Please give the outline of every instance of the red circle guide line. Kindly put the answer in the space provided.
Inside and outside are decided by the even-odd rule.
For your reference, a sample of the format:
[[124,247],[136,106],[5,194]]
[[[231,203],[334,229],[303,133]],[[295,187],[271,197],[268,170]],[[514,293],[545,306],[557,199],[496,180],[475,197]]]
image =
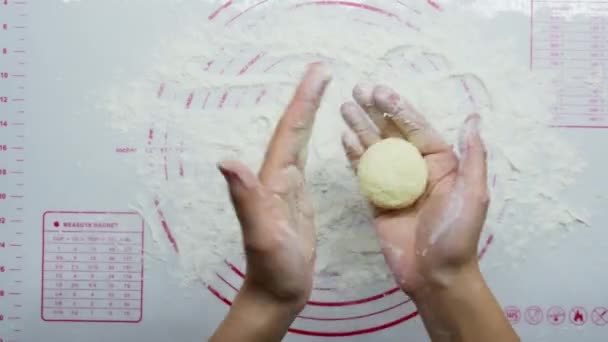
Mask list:
[[485,255],[486,254],[489,247],[492,243],[494,239],[494,235],[492,234],[490,234],[487,239],[484,245],[481,249],[478,254],[478,259],[481,260]]
[[346,337],[351,336],[368,334],[384,330],[400,324],[409,320],[417,316],[419,312],[415,311],[411,313],[400,318],[384,324],[364,329],[350,331],[338,332],[321,332],[305,330],[293,328],[288,329],[289,332],[298,334],[303,335],[319,337]]
[[393,288],[378,294],[364,298],[354,300],[338,302],[312,301],[314,300],[307,301],[307,304],[312,306],[335,307],[351,306],[363,304],[375,301],[391,295],[399,292],[401,290],[397,287]]
[[366,10],[384,15],[388,17],[395,18],[399,19],[399,17],[393,13],[377,7],[363,3],[359,3],[350,1],[332,0],[319,0],[315,1],[305,2],[298,4],[294,5],[293,8],[298,8],[306,6],[315,5],[321,6],[322,5],[333,5],[351,7]]
[[179,253],[177,242],[173,235],[165,217],[164,213],[160,207],[160,203],[157,197],[154,201],[154,203],[164,231],[168,239],[176,253]]
[[564,128],[583,129],[608,129],[608,126],[600,126],[582,125],[551,125],[548,127],[555,128]]
[[439,5],[439,3],[433,0],[427,0],[427,3],[432,7],[437,10],[441,11],[442,9],[441,5]]
[[[364,298],[347,301],[337,302],[333,302],[311,301],[306,304],[314,306],[334,307],[351,306],[363,304],[384,298],[400,291],[399,287],[395,287],[375,295]],[[484,257],[494,240],[494,235],[490,234],[486,240],[483,246],[478,253],[478,257],[480,260]],[[228,261],[225,261],[226,265],[236,274],[243,279],[246,275],[237,267],[233,264]]]
[[[287,330],[291,333],[308,336],[323,337],[344,337],[369,334],[384,330],[395,326],[414,318],[419,314],[415,311],[395,320],[376,326],[368,328],[350,331],[326,332],[314,331],[294,328],[290,328]],[[211,286],[207,285],[207,289],[217,298],[229,306],[231,306],[232,302],[221,294],[221,293]],[[490,235],[478,254],[480,259],[484,256],[494,239],[494,235]],[[227,262],[226,262],[237,275],[244,277],[244,274],[235,266]],[[387,310],[388,311],[394,309],[394,307]],[[375,314],[379,314],[383,312],[373,313]],[[232,285],[231,288],[236,289]]]
[[315,5],[320,6],[324,5],[339,6],[351,7],[355,8],[369,11],[386,16],[387,17],[392,18],[412,29],[416,31],[420,31],[420,28],[414,25],[408,21],[404,21],[396,14],[381,8],[370,5],[363,3],[354,2],[350,1],[332,0],[319,0],[315,1],[305,2],[295,5],[291,8],[299,8],[305,6]]
[[[306,320],[323,321],[340,321],[353,320],[371,317],[389,311],[406,304],[413,300],[409,298],[407,299],[387,308],[377,311],[371,313],[354,316],[342,317],[314,317],[310,316],[298,315],[297,318]],[[229,281],[224,278],[220,274],[216,273],[216,276],[224,283],[236,292],[238,293],[239,289]]]
[[255,4],[254,4],[251,6],[242,11],[227,21],[225,25],[229,25],[230,24],[237,19],[248,12],[261,5],[269,1],[270,0],[262,0]]
[[[396,293],[400,290],[397,286],[381,293],[368,297],[349,301],[337,302],[308,301],[308,305],[316,306],[333,307],[337,307],[357,305],[366,303],[374,301]],[[227,261],[226,263],[234,273],[238,275],[239,277],[244,278],[245,274],[233,264]]]
[[[325,332],[306,330],[294,328],[289,328],[288,332],[301,335],[321,337],[344,337],[367,334],[376,332],[395,326],[411,319],[417,316],[419,312],[415,311],[411,313],[390,322],[380,325],[368,328],[350,331],[330,332]],[[233,303],[228,298],[224,297],[221,293],[211,286],[207,285],[207,289],[217,298],[229,306]]]
[[366,314],[359,315],[355,316],[342,317],[338,318],[319,317],[315,317],[299,315],[298,314],[297,318],[306,320],[323,321],[340,321],[353,320],[371,317],[377,315],[381,314],[402,306],[412,301],[410,298],[387,308],[377,311]]
[[[344,6],[362,9],[384,15],[395,19],[402,23],[406,24],[406,26],[419,32],[419,28],[409,22],[405,22],[397,15],[384,9],[363,3],[349,1],[331,0],[318,0],[316,1],[303,2],[293,6],[292,8],[299,8],[304,6],[317,5],[323,5]],[[229,25],[243,15],[270,0],[261,0],[238,13],[227,21],[225,25]],[[223,6],[229,7],[231,4],[226,3],[221,7],[210,15],[209,20],[213,20],[222,9]],[[441,10],[440,5],[431,0],[427,0],[429,4],[437,10]]]
[[[368,297],[355,300],[340,302],[330,302],[310,301],[307,303],[308,305],[333,307],[348,306],[362,304],[376,300],[380,299],[393,294],[400,290],[396,287],[378,294]],[[241,271],[234,265],[226,260],[226,263],[234,273],[238,275],[239,277],[244,278],[245,274]]]
[[208,16],[208,20],[212,20],[219,15],[220,12],[229,7],[233,4],[232,0],[229,0],[214,11]]

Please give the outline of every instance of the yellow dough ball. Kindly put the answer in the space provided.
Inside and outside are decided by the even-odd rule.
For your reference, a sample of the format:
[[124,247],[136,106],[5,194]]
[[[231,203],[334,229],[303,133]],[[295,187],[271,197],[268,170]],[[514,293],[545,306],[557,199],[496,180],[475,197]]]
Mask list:
[[396,209],[405,208],[413,204],[425,191],[428,178],[428,171],[426,163],[417,148],[405,140],[398,138],[387,138],[369,147],[360,159],[358,167],[358,176],[363,194],[376,206],[387,209]]

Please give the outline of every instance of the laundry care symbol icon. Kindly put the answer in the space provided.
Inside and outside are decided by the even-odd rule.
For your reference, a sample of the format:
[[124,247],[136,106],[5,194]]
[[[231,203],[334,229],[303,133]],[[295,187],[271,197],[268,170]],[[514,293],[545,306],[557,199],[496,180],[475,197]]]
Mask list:
[[587,311],[582,307],[578,306],[572,308],[569,313],[569,318],[570,322],[574,325],[580,326],[585,324],[586,323],[588,318],[587,313]]
[[547,320],[550,324],[555,325],[561,325],[565,321],[566,315],[565,310],[562,308],[558,306],[551,306],[547,311]]
[[544,316],[543,311],[539,306],[530,306],[525,310],[524,317],[527,323],[531,324],[532,325],[536,325],[540,324],[543,320]]
[[591,317],[594,324],[598,326],[603,326],[608,324],[608,308],[604,307],[597,307],[593,309]]

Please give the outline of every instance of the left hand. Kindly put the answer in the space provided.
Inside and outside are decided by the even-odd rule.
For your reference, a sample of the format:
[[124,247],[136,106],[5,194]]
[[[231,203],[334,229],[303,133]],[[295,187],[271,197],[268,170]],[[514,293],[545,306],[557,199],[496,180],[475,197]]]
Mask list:
[[267,150],[264,161],[258,176],[241,163],[236,161],[224,161],[217,165],[227,181],[235,210],[241,224],[247,263],[246,277],[241,292],[245,291],[278,304],[287,306],[298,312],[303,308],[311,293],[312,288],[316,247],[316,235],[312,202],[305,188],[304,171],[307,154],[307,147],[316,113],[330,77],[326,68],[319,62],[310,65],[291,102],[280,120]]
[[396,210],[375,209],[374,225],[387,263],[401,287],[414,301],[432,341],[463,341],[472,342],[501,341],[515,342],[519,339],[484,279],[478,265],[477,247],[489,204],[487,177],[486,152],[480,133],[480,117],[476,114],[469,115],[461,129],[457,155],[421,113],[392,89],[385,86],[368,87],[359,85],[353,92],[356,103],[350,102],[342,106],[342,113],[350,129],[344,136],[344,147],[355,170],[366,148],[386,137],[400,137],[407,140],[419,149],[427,164],[429,173],[427,190],[412,207]]
[[342,105],[342,114],[350,129],[344,137],[343,141],[346,152],[355,170],[365,149],[384,138],[395,136],[407,140],[419,149],[429,168],[429,179],[426,191],[413,206],[398,210],[384,210],[375,207],[374,224],[388,265],[402,289],[415,299],[432,289],[448,287],[457,279],[462,279],[461,274],[478,274],[477,247],[489,203],[487,184],[486,153],[479,131],[479,114],[469,115],[462,129],[458,146],[460,159],[456,154],[420,112],[393,90],[385,86],[367,87],[358,85],[352,93],[357,103],[351,102]]

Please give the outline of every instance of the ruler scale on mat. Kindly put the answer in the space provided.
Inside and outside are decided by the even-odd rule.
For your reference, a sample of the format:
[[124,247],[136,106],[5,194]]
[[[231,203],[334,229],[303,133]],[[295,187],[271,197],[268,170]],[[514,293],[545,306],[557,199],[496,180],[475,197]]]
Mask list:
[[[151,141],[163,143],[162,131],[149,132],[151,122],[141,126],[141,132],[131,132],[139,137],[143,146],[131,146],[131,141],[108,128],[109,114],[94,106],[90,96],[141,76],[146,70],[141,61],[179,30],[179,17],[197,15],[213,24],[238,25],[252,16],[262,16],[272,1],[182,1],[178,8],[172,0],[80,0],[0,0],[0,342],[61,341],[201,341],[210,334],[225,314],[242,280],[242,263],[230,260],[215,278],[197,288],[184,288],[164,263],[143,257],[156,246],[143,218],[130,207],[141,189],[130,161]],[[555,129],[577,146],[590,165],[578,187],[567,194],[587,203],[590,193],[608,193],[603,147],[608,143],[608,63],[608,1],[577,1],[521,0],[527,21],[503,19],[495,23],[524,36],[525,46],[516,46],[518,54],[529,56],[532,69],[556,71]],[[528,259],[515,271],[488,270],[487,279],[503,305],[505,314],[526,341],[608,341],[608,297],[603,290],[608,283],[605,267],[608,236],[601,228],[608,219],[601,204],[588,204],[594,215],[588,230],[573,233],[554,249],[531,247]],[[426,341],[426,334],[410,300],[392,287],[368,289],[344,300],[326,289],[317,289],[308,308],[295,323],[286,341]],[[443,11],[441,1],[298,1],[303,4],[322,2],[317,10],[359,10],[367,14],[370,21],[382,21],[396,13],[406,18]],[[171,96],[184,103],[184,110],[209,106],[226,106],[239,101],[237,91],[196,94],[175,84],[150,84],[151,98]],[[276,62],[259,53],[244,54],[231,60],[221,55],[208,72],[236,69],[234,76],[262,65],[271,68]],[[492,245],[508,243],[485,235],[481,254],[488,259],[494,258]],[[158,209],[153,216],[164,227],[170,227],[170,212]],[[268,92],[257,87],[246,99],[258,103]],[[167,174],[189,172],[178,165],[168,165]],[[111,74],[117,69],[126,70],[118,79]],[[476,1],[490,7],[497,2]]]
[[29,6],[27,1],[17,1],[1,0],[0,5],[0,90],[0,276],[0,340],[6,341],[19,340],[24,328],[27,301],[22,290],[24,283],[30,281],[23,272],[26,262],[28,248],[36,248],[34,242],[25,238],[27,204],[25,179],[26,165],[25,130],[30,113],[27,107],[27,77],[29,58],[28,51],[28,22]]

